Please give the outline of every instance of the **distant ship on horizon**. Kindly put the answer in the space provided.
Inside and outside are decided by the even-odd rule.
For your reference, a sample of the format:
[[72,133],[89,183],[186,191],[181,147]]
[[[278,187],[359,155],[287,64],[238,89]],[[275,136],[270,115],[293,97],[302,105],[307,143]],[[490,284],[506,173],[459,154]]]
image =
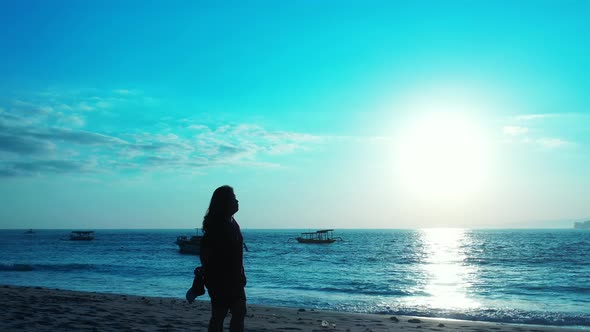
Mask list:
[[586,220],[588,221],[578,222],[574,222],[574,228],[577,229],[590,229],[590,220]]

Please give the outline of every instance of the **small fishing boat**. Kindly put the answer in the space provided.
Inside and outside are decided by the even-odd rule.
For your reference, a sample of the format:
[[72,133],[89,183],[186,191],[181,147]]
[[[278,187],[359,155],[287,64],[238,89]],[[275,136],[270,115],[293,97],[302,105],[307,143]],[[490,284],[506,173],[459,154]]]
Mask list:
[[320,244],[327,244],[332,243],[338,240],[342,242],[342,238],[333,236],[333,229],[325,229],[312,232],[305,232],[301,233],[299,237],[295,238],[299,243]]
[[77,241],[89,241],[94,239],[94,231],[72,231],[70,235],[70,240]]
[[175,242],[179,247],[179,252],[187,254],[199,255],[200,253],[201,242],[203,237],[202,235],[197,233],[197,234],[189,237],[184,235],[178,236]]
[[[179,247],[180,254],[181,253],[196,255],[200,255],[201,242],[204,235],[196,233],[198,234],[189,237],[184,235],[178,236],[175,242]],[[249,250],[244,241],[243,247],[246,252],[250,251]]]
[[34,229],[30,229],[24,232],[26,234],[32,234],[36,233],[32,230]]

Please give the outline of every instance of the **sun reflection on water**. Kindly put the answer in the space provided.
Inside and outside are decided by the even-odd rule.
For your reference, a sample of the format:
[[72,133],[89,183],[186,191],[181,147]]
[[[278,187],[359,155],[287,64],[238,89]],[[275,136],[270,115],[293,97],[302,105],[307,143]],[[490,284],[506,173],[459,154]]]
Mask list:
[[479,303],[469,296],[469,291],[476,276],[475,268],[464,264],[466,256],[465,250],[471,240],[465,229],[448,229],[420,229],[420,236],[423,246],[423,265],[424,291],[427,295],[421,299],[422,304],[434,308],[457,309],[474,308],[479,307]]

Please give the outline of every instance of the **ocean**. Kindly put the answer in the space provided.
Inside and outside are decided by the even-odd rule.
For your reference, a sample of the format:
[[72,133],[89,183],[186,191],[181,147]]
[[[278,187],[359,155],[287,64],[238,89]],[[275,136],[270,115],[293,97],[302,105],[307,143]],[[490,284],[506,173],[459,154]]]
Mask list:
[[[513,323],[584,327],[590,330],[590,230],[485,230],[451,229],[395,230],[336,230],[334,235],[342,237],[344,241],[326,245],[300,244],[293,240],[302,230],[256,230],[244,229],[244,238],[249,250],[244,255],[248,283],[246,290],[249,303],[265,305],[398,315],[405,315]],[[177,235],[193,235],[195,230],[96,230],[94,241],[68,241],[69,230],[37,230],[32,234],[25,234],[23,230],[0,230],[0,284],[31,286],[87,291],[182,298],[192,282],[193,269],[199,264],[198,256],[180,254],[174,242]],[[199,300],[209,301],[206,295]]]

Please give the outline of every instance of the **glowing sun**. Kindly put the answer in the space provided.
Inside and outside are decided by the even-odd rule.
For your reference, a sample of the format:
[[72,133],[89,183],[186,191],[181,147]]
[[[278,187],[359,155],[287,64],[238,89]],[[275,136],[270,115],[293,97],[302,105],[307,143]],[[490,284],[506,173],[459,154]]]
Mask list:
[[485,177],[488,151],[480,129],[475,122],[462,115],[445,113],[447,114],[430,114],[417,119],[408,124],[398,140],[397,157],[398,170],[404,184],[411,190],[419,193],[442,194],[449,194],[468,193],[477,189]]

